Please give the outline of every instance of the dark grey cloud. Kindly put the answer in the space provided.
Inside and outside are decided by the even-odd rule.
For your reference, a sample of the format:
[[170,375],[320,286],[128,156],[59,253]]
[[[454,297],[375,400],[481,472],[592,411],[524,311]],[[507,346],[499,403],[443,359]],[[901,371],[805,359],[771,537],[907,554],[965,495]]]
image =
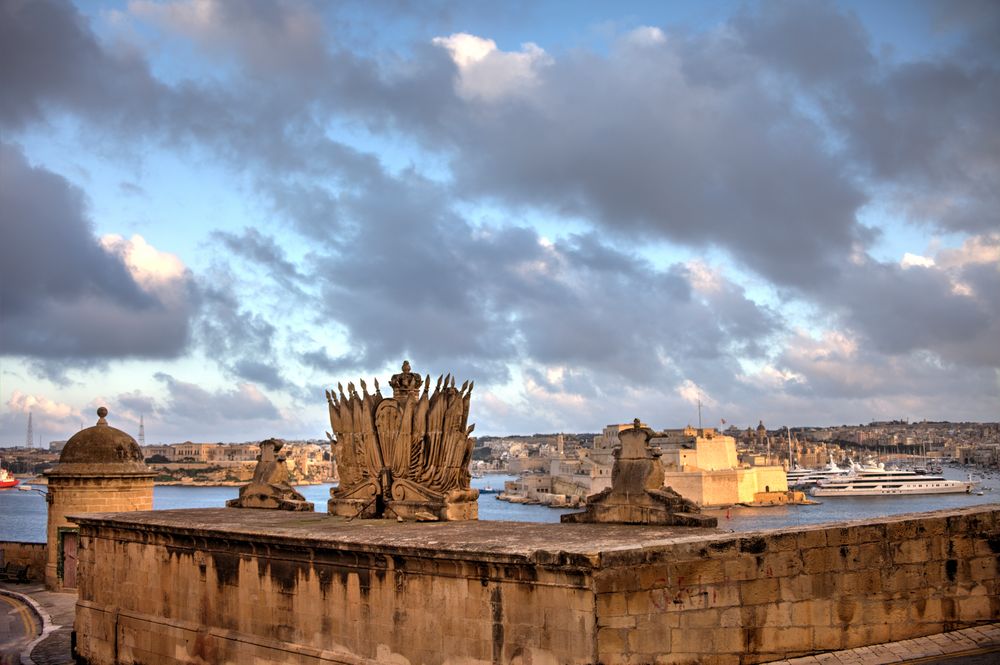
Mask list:
[[163,383],[167,390],[165,409],[176,419],[175,426],[183,422],[205,423],[209,425],[222,421],[273,421],[280,418],[280,413],[268,397],[251,384],[241,383],[230,389],[211,391],[192,383],[182,381],[166,373],[156,373],[155,378]]
[[[456,191],[588,220],[624,238],[662,238],[696,247],[721,247],[764,276],[783,284],[814,285],[834,275],[854,244],[867,236],[854,217],[868,196],[852,181],[849,167],[826,148],[823,128],[798,109],[792,93],[774,86],[764,70],[748,64],[746,55],[718,48],[712,38],[685,41],[668,35],[662,41],[622,39],[607,57],[573,52],[537,69],[537,87],[524,95],[493,104],[476,100],[461,101],[466,112],[442,130],[427,127],[428,140],[443,141],[453,149]],[[686,61],[713,58],[713,68],[683,66]]]
[[275,238],[264,235],[256,229],[248,228],[241,234],[218,231],[213,234],[232,254],[245,260],[252,266],[264,269],[283,291],[303,296],[303,286],[307,280],[296,265],[287,258],[283,248]]
[[317,348],[299,354],[298,359],[305,365],[328,377],[336,377],[346,371],[364,367],[366,363],[359,357],[346,354],[332,357],[326,348]]
[[108,49],[98,44],[85,18],[68,3],[51,0],[30,1],[4,0],[0,7],[0,79],[5,93],[0,100],[0,120],[6,129],[17,129],[37,123],[53,112],[66,111],[99,121],[99,126],[120,131],[152,126],[166,114],[179,111],[181,107],[166,108],[162,103],[165,99],[162,86],[153,78],[141,52],[123,45]]
[[0,353],[28,356],[42,360],[72,358],[88,361],[128,357],[174,357],[185,351],[195,307],[192,283],[185,277],[174,279],[156,291],[143,288],[136,281],[120,255],[102,246],[94,235],[82,192],[62,177],[43,168],[31,166],[18,146],[0,143],[0,171],[4,180],[0,192],[4,241],[0,245],[0,302],[4,335],[0,336]]
[[[950,356],[949,360],[961,360],[968,345],[985,336],[993,336],[996,330],[997,312],[991,310],[981,298],[956,293],[949,275],[939,269],[919,267],[902,268],[897,265],[870,262],[858,266],[836,285],[836,291],[827,295],[831,306],[840,309],[842,319],[848,326],[862,334],[875,350],[889,354],[905,354],[922,349],[931,349]],[[990,365],[1000,366],[1000,344],[996,344],[989,360]],[[986,358],[965,358],[977,364]],[[998,284],[995,277],[987,289],[991,290]]]
[[1000,198],[995,184],[1000,180],[1000,124],[994,111],[1000,104],[1000,57],[996,45],[996,26],[1000,25],[1000,6],[993,2],[941,3],[931,7],[941,26],[958,32],[959,45],[951,52],[898,62],[876,58],[877,48],[856,17],[821,3],[762,3],[754,11],[741,14],[734,25],[748,53],[759,58],[778,73],[791,76],[799,93],[815,100],[836,136],[845,143],[853,166],[872,178],[876,187],[895,189],[896,202],[913,220],[947,230],[979,233],[1000,228]]
[[196,323],[195,335],[201,347],[210,358],[235,377],[262,384],[271,389],[279,389],[288,386],[278,367],[275,345],[276,327],[267,317],[244,306],[236,292],[232,276],[225,267],[217,267],[200,279],[202,312]]
[[475,227],[454,214],[443,189],[413,174],[398,178],[386,177],[380,185],[341,199],[340,206],[353,231],[345,237],[350,251],[317,259],[331,270],[317,270],[324,315],[344,326],[351,354],[334,358],[324,349],[305,351],[304,361],[321,371],[338,371],[355,362],[357,367],[376,368],[408,358],[423,365],[455,366],[488,381],[505,382],[509,364],[523,361],[599,370],[645,384],[676,375],[676,367],[691,359],[719,360],[762,343],[775,329],[773,313],[747,299],[742,290],[720,278],[720,292],[696,297],[683,266],[657,269],[637,254],[615,249],[592,234],[545,243],[535,231],[523,226]]
[[143,394],[141,391],[131,391],[131,392],[119,394],[115,400],[122,408],[134,414],[141,414],[147,417],[160,411],[158,403],[154,397]]

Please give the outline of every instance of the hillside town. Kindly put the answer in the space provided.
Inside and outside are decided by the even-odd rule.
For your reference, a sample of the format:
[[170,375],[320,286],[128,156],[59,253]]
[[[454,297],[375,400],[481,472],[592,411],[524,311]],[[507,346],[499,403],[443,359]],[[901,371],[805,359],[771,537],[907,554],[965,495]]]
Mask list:
[[[742,494],[726,494],[718,503],[750,502],[754,493],[782,487],[777,471],[792,468],[819,468],[831,462],[841,464],[869,456],[881,459],[915,458],[951,461],[984,469],[1000,469],[1000,423],[962,423],[894,420],[853,426],[776,428],[770,429],[761,421],[756,427],[692,428],[664,430],[650,442],[660,450],[668,479],[680,487],[698,477],[697,485],[725,476],[731,487],[743,487]],[[555,505],[579,505],[585,497],[609,486],[618,431],[630,425],[614,424],[597,433],[559,433],[477,438],[470,470],[475,474],[507,474],[519,477],[502,490],[506,499]],[[141,446],[146,462],[157,473],[156,484],[237,485],[250,479],[259,451],[259,443],[184,442]],[[292,481],[299,485],[338,481],[336,466],[327,441],[289,441],[283,451]],[[2,448],[3,467],[19,478],[33,479],[55,464],[65,441],[51,441],[47,448],[11,447]],[[692,485],[688,492],[697,498],[699,491]]]
[[[157,475],[154,482],[158,485],[233,486],[245,483],[251,478],[260,452],[259,442],[227,443],[196,443],[188,441],[180,443],[145,446],[141,448],[146,463]],[[315,484],[337,481],[336,466],[332,461],[329,446],[316,441],[289,441],[282,451],[292,481],[297,484]],[[47,449],[21,447],[3,449],[3,466],[16,476],[31,480],[31,484],[44,484],[42,473],[55,465],[66,441],[52,441]]]

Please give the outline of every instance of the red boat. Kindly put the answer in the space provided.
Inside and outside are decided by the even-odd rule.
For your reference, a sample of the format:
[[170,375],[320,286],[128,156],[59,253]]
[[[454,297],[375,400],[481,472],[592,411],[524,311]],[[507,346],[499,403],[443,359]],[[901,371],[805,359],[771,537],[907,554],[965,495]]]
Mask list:
[[2,489],[14,487],[19,484],[19,480],[10,475],[7,470],[0,467],[0,489]]

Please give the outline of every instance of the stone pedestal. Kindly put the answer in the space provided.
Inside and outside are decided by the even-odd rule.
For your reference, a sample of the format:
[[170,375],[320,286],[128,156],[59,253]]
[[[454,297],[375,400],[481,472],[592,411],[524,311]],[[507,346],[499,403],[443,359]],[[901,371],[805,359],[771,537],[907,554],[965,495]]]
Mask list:
[[653,454],[649,446],[650,432],[636,419],[632,428],[620,432],[621,448],[617,451],[612,473],[612,487],[588,498],[585,512],[562,515],[561,521],[569,523],[590,522],[714,527],[718,524],[716,518],[702,515],[698,506],[669,488],[663,488],[664,473],[659,461]]
[[328,502],[328,513],[349,518],[362,518],[366,519],[382,517],[416,521],[450,521],[478,519],[478,501],[479,493],[477,489],[453,490],[444,495],[430,492],[418,487],[411,487],[397,480],[387,498],[380,492],[378,484],[372,482],[356,487],[342,495],[338,495],[336,490],[331,490],[331,498]]
[[314,505],[308,501],[290,485],[288,472],[285,459],[278,454],[285,442],[279,439],[269,439],[261,442],[261,452],[251,482],[240,488],[238,498],[226,502],[226,507],[239,508],[274,509],[296,511],[314,511]]

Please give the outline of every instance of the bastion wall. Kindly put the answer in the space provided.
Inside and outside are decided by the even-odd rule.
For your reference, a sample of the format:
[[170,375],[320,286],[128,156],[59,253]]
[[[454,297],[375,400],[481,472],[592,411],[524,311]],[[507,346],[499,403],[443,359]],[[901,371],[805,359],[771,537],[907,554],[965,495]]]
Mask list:
[[639,663],[750,663],[926,635],[995,619],[1000,613],[1000,505],[751,534],[722,533],[716,530],[591,524],[441,523],[350,522],[324,515],[226,509],[145,512],[81,517],[80,584],[75,628],[78,654],[86,663],[396,663],[456,664]]
[[8,564],[16,566],[28,566],[27,579],[32,582],[44,581],[46,558],[46,543],[41,543],[10,541],[0,541],[0,566]]

